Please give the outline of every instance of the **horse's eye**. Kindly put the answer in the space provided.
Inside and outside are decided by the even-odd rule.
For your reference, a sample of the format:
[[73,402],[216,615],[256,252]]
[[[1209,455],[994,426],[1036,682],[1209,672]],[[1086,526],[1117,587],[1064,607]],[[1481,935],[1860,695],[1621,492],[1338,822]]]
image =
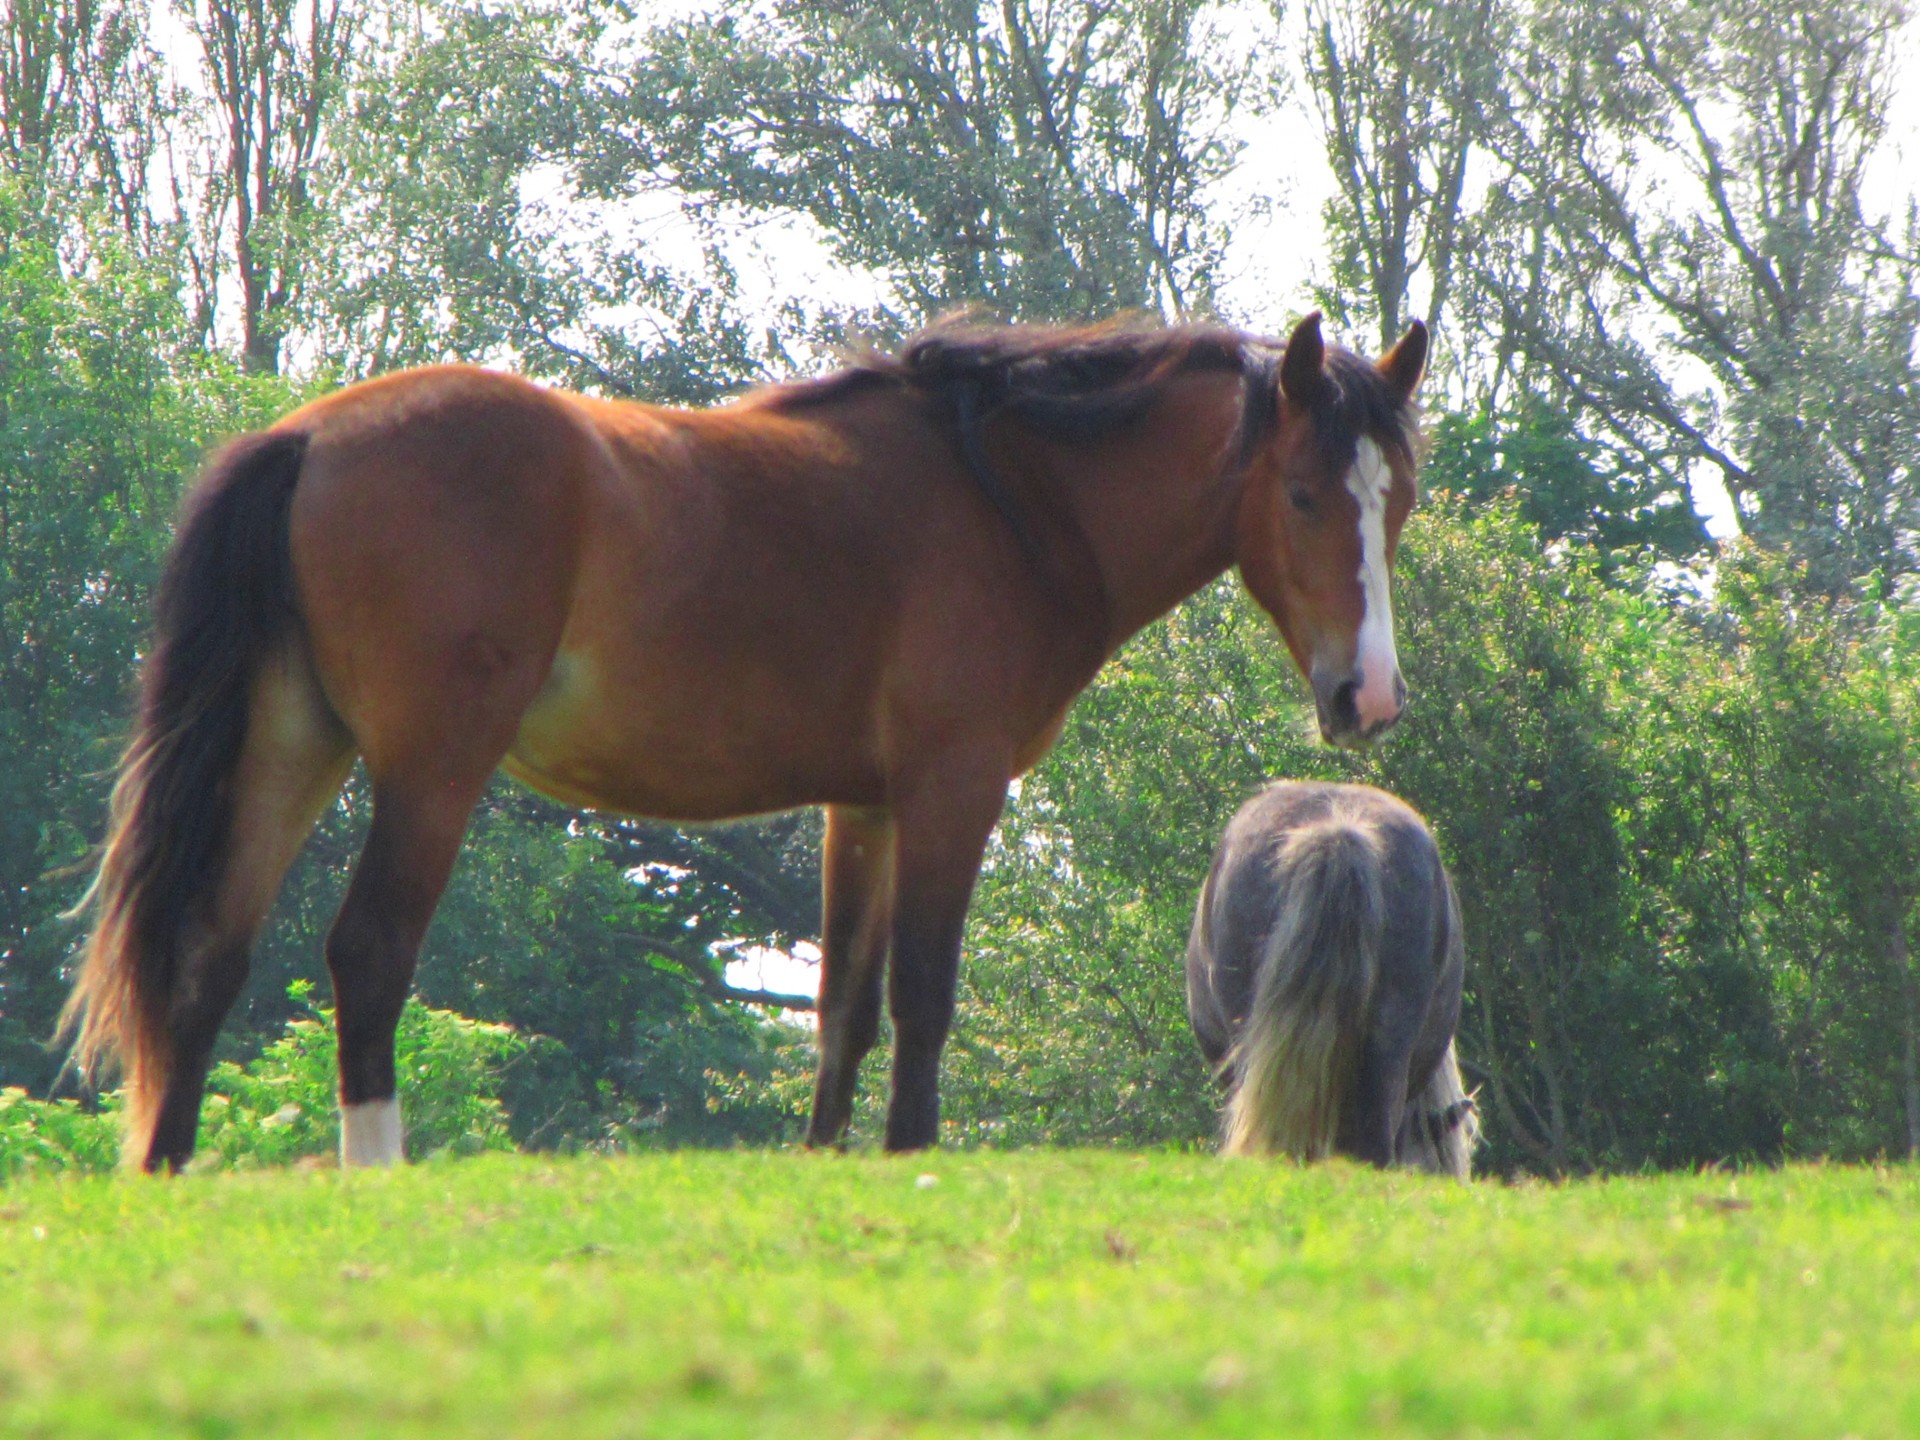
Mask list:
[[1296,510],[1305,513],[1311,513],[1315,507],[1314,499],[1310,491],[1303,487],[1296,486],[1291,489],[1290,496],[1291,503]]

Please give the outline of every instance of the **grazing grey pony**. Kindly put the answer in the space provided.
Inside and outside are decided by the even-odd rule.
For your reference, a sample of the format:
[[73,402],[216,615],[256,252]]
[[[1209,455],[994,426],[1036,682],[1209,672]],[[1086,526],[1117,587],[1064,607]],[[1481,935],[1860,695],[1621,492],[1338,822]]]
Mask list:
[[1279,1153],[1315,1160],[1337,1151],[1381,1165],[1403,1165],[1467,1179],[1478,1129],[1475,1105],[1462,1086],[1453,1043],[1460,1012],[1464,954],[1457,900],[1431,834],[1416,811],[1392,795],[1368,786],[1280,782],[1247,803],[1228,826],[1200,895],[1187,954],[1189,1014],[1200,1048],[1230,1092],[1222,1136],[1226,1153]]

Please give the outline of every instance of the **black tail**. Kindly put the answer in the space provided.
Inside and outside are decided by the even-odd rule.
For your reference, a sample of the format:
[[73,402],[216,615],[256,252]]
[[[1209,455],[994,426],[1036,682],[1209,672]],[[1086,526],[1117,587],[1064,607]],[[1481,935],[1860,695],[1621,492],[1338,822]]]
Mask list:
[[156,593],[153,641],[142,670],[137,721],[112,795],[109,829],[99,870],[82,906],[96,914],[77,981],[62,1016],[61,1035],[77,1032],[74,1060],[89,1076],[117,1058],[126,1079],[128,1157],[143,1159],[160,1100],[177,1058],[171,1020],[185,939],[214,903],[227,858],[233,813],[232,776],[243,746],[254,677],[296,622],[287,515],[308,442],[306,435],[269,431],[241,438],[218,453],[190,492]]

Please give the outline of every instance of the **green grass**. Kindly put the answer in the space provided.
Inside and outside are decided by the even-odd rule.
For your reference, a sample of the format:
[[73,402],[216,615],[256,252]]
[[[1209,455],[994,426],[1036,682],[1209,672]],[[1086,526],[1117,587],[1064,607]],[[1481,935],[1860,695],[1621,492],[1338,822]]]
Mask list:
[[328,1171],[203,1175],[177,1182],[45,1177],[0,1188],[0,1434],[146,1436],[1186,1436],[1911,1436],[1920,1433],[1920,1176],[1911,1169],[1800,1168],[1774,1173],[1471,1188],[1332,1165],[1311,1170],[1188,1156],[1031,1152],[838,1157],[788,1153],[685,1153],[610,1160],[492,1157],[347,1177]]

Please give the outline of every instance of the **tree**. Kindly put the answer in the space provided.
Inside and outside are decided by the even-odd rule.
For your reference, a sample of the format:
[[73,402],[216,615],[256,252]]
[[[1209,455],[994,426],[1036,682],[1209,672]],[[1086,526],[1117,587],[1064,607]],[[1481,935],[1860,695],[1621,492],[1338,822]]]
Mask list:
[[[144,8],[105,0],[12,0],[0,10],[0,158],[8,171],[39,189],[51,222],[82,201],[104,206],[136,249],[149,254],[160,241],[148,194],[156,185],[171,103],[161,82],[158,57],[146,34]],[[68,243],[76,243],[86,232],[64,227]],[[25,219],[16,202],[15,223]]]
[[569,176],[592,119],[586,105],[594,83],[593,55],[606,42],[602,12],[449,4],[433,6],[418,28],[398,33],[366,58],[333,132],[330,243],[311,269],[314,298],[304,322],[315,346],[342,378],[359,378],[397,367],[455,359],[499,362],[584,390],[667,403],[704,403],[764,373],[776,351],[739,314],[733,270],[714,248],[692,276],[658,260],[624,215],[603,213]]
[[[273,374],[280,370],[282,342],[291,326],[315,204],[313,177],[327,124],[345,87],[347,62],[356,36],[355,14],[340,0],[177,0],[183,18],[198,41],[219,131],[206,181],[211,213],[231,212],[232,273],[240,291],[242,363],[251,372]],[[202,320],[210,329],[219,275],[224,268],[211,253],[194,256]]]
[[1489,115],[1501,103],[1505,80],[1500,39],[1514,22],[1510,6],[1490,0],[1462,4],[1371,1],[1352,7],[1314,0],[1307,6],[1304,68],[1337,186],[1323,218],[1333,249],[1332,283],[1322,288],[1321,303],[1344,324],[1376,326],[1382,354],[1399,338],[1416,309],[1435,334],[1451,328],[1450,302],[1463,265],[1463,242],[1471,217],[1467,173],[1483,151]]
[[128,689],[129,667],[145,629],[145,595],[154,575],[179,485],[195,464],[205,436],[259,422],[288,403],[284,387],[244,385],[228,367],[181,347],[183,320],[166,270],[130,253],[108,218],[81,209],[68,222],[87,227],[82,268],[69,272],[38,218],[39,198],[13,177],[0,176],[0,758],[0,1075],[10,1084],[45,1085],[59,1062],[45,1047],[65,988],[60,969],[72,931],[57,918],[75,897],[88,841],[96,834]]
[[[125,710],[128,678],[145,630],[145,599],[178,491],[209,442],[278,417],[299,397],[279,380],[244,381],[219,357],[198,348],[177,297],[210,273],[181,275],[182,253],[166,244],[140,254],[70,178],[55,197],[31,155],[31,173],[0,185],[0,688],[0,797],[0,1078],[42,1090],[60,1062],[46,1045],[65,986],[62,967],[72,928],[56,918],[79,892]],[[473,866],[457,878],[422,972],[429,993],[557,1039],[516,1067],[518,1110],[543,1141],[592,1137],[617,1123],[668,1136],[764,1134],[769,1120],[749,1102],[717,1100],[709,1074],[752,1077],[768,1067],[762,1020],[728,1001],[718,940],[792,934],[790,892],[812,873],[776,843],[806,823],[756,826],[724,840],[570,814],[501,786],[477,821]],[[342,202],[370,194],[332,181],[375,179],[363,117],[378,123],[383,65],[420,84],[418,120],[475,92],[494,103],[448,134],[388,132],[433,175],[475,175],[500,157],[486,122],[510,115],[513,39],[522,63],[540,59],[542,28],[504,29],[489,67],[459,73],[460,41],[488,36],[479,13],[455,10],[442,29],[376,46],[346,79],[369,85],[356,114],[336,113],[328,145],[315,141],[308,111],[294,161],[275,160],[268,190],[319,165],[331,182],[306,190],[302,239],[349,218]],[[356,780],[329,814],[288,882],[224,1053],[243,1059],[289,1019],[288,982],[318,977],[321,945],[366,823],[364,788]],[[293,10],[201,10],[201,33],[270,69],[252,103],[274,111],[304,84],[260,30]],[[260,343],[327,333],[328,325],[291,329],[296,311],[340,314],[335,272],[304,257],[268,258],[284,297],[307,285],[303,307],[264,291]],[[441,281],[462,268],[457,242],[501,188],[469,207],[438,189]],[[482,354],[528,332],[481,326],[416,359]],[[702,399],[718,385],[663,346],[650,373]],[[527,143],[491,179],[508,194],[554,147]],[[67,105],[52,144],[82,153],[96,118]],[[666,873],[650,856],[662,852],[724,868],[727,881]],[[409,212],[418,238],[433,225],[423,205]],[[576,288],[566,298],[583,311],[595,292]],[[377,230],[358,254],[376,265]],[[520,293],[551,283],[537,268]],[[650,368],[638,365],[625,378],[638,388]],[[511,272],[510,253],[490,273],[494,281]],[[344,141],[369,163],[355,173]],[[759,905],[787,906],[771,920]]]
[[1868,212],[1862,184],[1883,132],[1899,8],[1882,0],[1817,5],[1798,0],[1741,0],[1736,5],[1689,3],[1664,8],[1541,4],[1533,8],[1509,83],[1513,99],[1488,137],[1500,169],[1475,244],[1477,324],[1506,342],[1525,370],[1677,486],[1697,464],[1713,468],[1735,499],[1750,534],[1806,558],[1805,583],[1832,594],[1875,568],[1896,577],[1914,566],[1912,539],[1920,503],[1910,467],[1920,430],[1913,361],[1917,319],[1913,236]]
[[[1326,221],[1348,327],[1437,315],[1453,358],[1397,598],[1413,709],[1369,758],[1315,746],[1290,662],[1231,582],[1214,587],[1125,649],[1075,707],[1054,754],[1019,786],[980,882],[947,1087],[953,1135],[990,1142],[1205,1143],[1215,1099],[1187,1032],[1178,958],[1205,862],[1231,810],[1271,774],[1375,779],[1431,818],[1467,904],[1470,980],[1462,1052],[1488,1113],[1491,1167],[1553,1170],[1920,1149],[1920,972],[1911,953],[1920,840],[1920,604],[1912,575],[1913,237],[1866,211],[1859,180],[1876,151],[1891,9],[1754,0],[1660,11],[1494,0],[1464,9],[1310,6],[1306,72],[1339,181]],[[716,4],[713,17],[638,32],[617,8],[451,0],[349,9],[314,0],[202,0],[190,16],[212,57],[201,99],[170,94],[135,8],[16,0],[0,14],[0,1082],[45,1086],[74,899],[175,494],[206,442],[283,413],[297,387],[220,358],[209,305],[253,306],[238,353],[257,369],[315,364],[329,381],[437,359],[485,360],[600,393],[699,403],[782,369],[842,308],[821,295],[749,317],[730,238],[775,216],[815,226],[840,264],[886,283],[881,333],[966,299],[1032,318],[1209,304],[1229,221],[1213,187],[1234,157],[1233,117],[1273,101],[1254,48],[1202,0]],[[523,1142],[773,1138],[806,1094],[802,1033],[735,1004],[724,963],[740,944],[797,945],[816,927],[815,815],[712,831],[565,810],[501,782],[481,806],[419,971],[429,1001],[542,1035],[504,1078]],[[319,978],[320,949],[368,816],[356,777],[289,878],[222,1058],[243,1059],[284,1027],[290,981]],[[1684,482],[1704,464],[1727,474],[1762,550],[1728,549],[1699,588],[1650,561],[1698,557]],[[662,254],[633,205],[683,207],[695,243]],[[244,178],[253,300],[233,249]]]
[[1807,588],[1803,578],[1781,573],[1801,563],[1761,550],[1731,555],[1721,572],[1721,592],[1738,635],[1729,674],[1703,694],[1705,728],[1725,746],[1725,772],[1732,782],[1739,862],[1756,877],[1743,917],[1765,958],[1791,1079],[1787,1137],[1796,1150],[1853,1157],[1911,1150],[1920,1116],[1914,1058],[1917,1030],[1907,936],[1920,886],[1920,789],[1916,789],[1908,697],[1913,667],[1902,642],[1912,636],[1916,616],[1902,603],[1790,599]]
[[1318,286],[1321,305],[1349,327],[1375,327],[1390,345],[1416,308],[1439,338],[1435,364],[1461,408],[1441,421],[1427,482],[1469,494],[1517,484],[1533,518],[1551,538],[1576,538],[1611,548],[1651,544],[1673,558],[1691,556],[1706,544],[1680,471],[1652,469],[1641,455],[1596,440],[1605,423],[1579,407],[1568,413],[1553,390],[1513,370],[1517,351],[1504,323],[1489,323],[1482,271],[1489,244],[1525,250],[1525,232],[1497,182],[1497,137],[1514,104],[1510,36],[1523,26],[1524,8],[1501,0],[1477,0],[1469,5],[1368,3],[1357,7],[1312,3],[1305,12],[1304,71],[1336,184],[1323,217],[1333,256],[1328,283]]
[[1066,4],[893,0],[855,6],[827,0],[792,0],[767,10],[737,2],[653,32],[630,67],[600,93],[605,118],[590,130],[581,175],[591,190],[615,196],[666,184],[707,213],[802,214],[817,223],[844,264],[886,275],[910,321],[969,300],[1012,318],[1089,317],[1124,308],[1205,309],[1223,252],[1226,230],[1204,201],[1238,154],[1230,122],[1258,102],[1259,51],[1232,56],[1205,0],[1075,0]]

